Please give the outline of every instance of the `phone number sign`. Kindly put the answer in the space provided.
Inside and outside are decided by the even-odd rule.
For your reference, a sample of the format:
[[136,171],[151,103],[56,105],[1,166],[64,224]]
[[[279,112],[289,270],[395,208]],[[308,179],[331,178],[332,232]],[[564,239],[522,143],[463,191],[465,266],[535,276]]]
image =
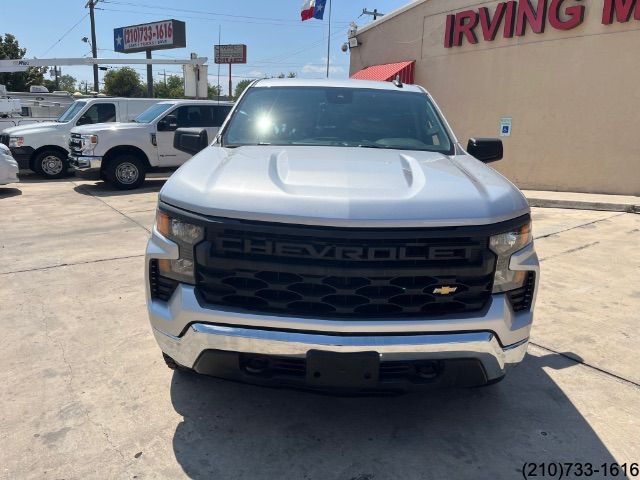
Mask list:
[[122,53],[131,53],[149,50],[156,50],[186,47],[185,23],[174,19],[144,24],[122,27],[114,29],[114,51]]

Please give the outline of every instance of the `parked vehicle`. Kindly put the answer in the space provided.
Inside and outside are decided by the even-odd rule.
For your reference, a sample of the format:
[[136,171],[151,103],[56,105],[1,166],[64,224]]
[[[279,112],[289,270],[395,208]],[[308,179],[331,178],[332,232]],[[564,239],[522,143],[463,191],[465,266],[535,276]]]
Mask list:
[[19,180],[17,175],[18,171],[18,165],[11,155],[9,148],[2,144],[0,144],[0,185],[5,185],[11,183],[17,183]]
[[118,121],[130,121],[150,106],[159,102],[159,99],[134,99],[101,97],[74,101],[63,114],[55,122],[45,122],[7,128],[0,135],[0,142],[8,146],[21,168],[30,169],[42,175],[46,178],[61,178],[68,172],[68,146],[70,130],[75,126]]
[[[147,305],[153,332],[169,367],[249,382],[318,388],[403,390],[438,384],[474,386],[499,382],[507,365],[521,362],[527,349],[539,276],[539,266],[532,239],[530,209],[520,190],[485,164],[503,158],[500,139],[470,139],[465,152],[428,92],[418,86],[354,80],[326,81],[296,80],[258,80],[245,91],[213,143],[173,174],[160,191],[156,221],[146,252]],[[176,145],[197,145],[193,132],[176,132]]]
[[175,148],[173,143],[175,130],[183,127],[195,127],[204,128],[212,138],[216,134],[232,107],[232,103],[198,100],[173,100],[158,103],[139,115],[132,123],[100,124],[74,128],[71,132],[69,147],[71,152],[70,161],[78,177],[93,179],[105,179],[119,189],[135,189],[143,184],[147,172],[168,169],[174,169],[187,161],[191,155]]

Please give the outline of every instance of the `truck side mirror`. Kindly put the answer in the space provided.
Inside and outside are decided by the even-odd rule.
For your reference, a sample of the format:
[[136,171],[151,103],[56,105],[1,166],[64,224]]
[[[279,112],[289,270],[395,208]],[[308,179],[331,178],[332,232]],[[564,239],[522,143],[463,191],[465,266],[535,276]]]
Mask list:
[[503,145],[501,140],[496,138],[472,138],[468,140],[467,150],[466,148],[468,154],[485,163],[489,163],[503,159]]
[[177,128],[177,118],[174,114],[169,114],[162,119],[158,121],[157,127],[158,131],[175,131]]
[[206,129],[196,128],[180,128],[175,131],[173,145],[175,149],[194,155],[208,146],[208,135]]

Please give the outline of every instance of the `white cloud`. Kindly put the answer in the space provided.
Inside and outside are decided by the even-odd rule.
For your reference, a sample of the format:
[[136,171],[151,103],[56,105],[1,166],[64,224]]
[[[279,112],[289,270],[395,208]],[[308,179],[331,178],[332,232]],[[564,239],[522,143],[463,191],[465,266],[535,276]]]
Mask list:
[[[302,72],[312,74],[326,73],[326,62],[327,57],[323,57],[318,63],[309,63],[305,64],[302,68]],[[335,61],[332,57],[331,64],[329,68],[330,73],[335,74],[345,73],[345,67],[338,65],[332,65]]]

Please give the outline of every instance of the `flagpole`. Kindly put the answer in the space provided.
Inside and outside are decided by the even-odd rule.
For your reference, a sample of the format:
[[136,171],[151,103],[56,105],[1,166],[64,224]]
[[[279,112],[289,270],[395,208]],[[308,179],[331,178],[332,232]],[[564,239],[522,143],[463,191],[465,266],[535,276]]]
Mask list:
[[327,48],[327,62],[326,77],[329,78],[330,68],[330,57],[331,35],[331,4],[332,4],[331,0],[329,0],[329,22]]

